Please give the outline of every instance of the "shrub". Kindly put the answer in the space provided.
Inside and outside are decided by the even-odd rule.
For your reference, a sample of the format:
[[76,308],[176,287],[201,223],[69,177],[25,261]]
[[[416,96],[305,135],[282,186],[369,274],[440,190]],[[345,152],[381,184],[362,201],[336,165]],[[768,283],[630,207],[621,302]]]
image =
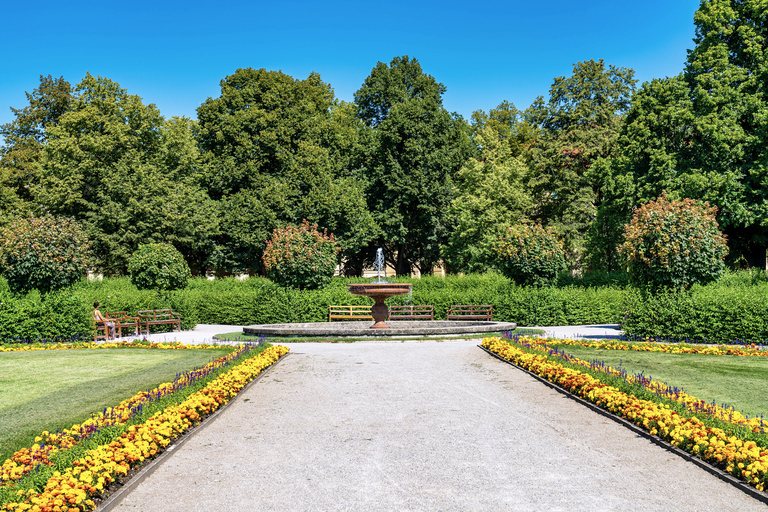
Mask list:
[[38,218],[33,215],[28,218],[17,218],[0,229],[0,267],[12,292],[20,292],[35,289],[45,293],[73,284],[84,276],[87,268],[89,243],[80,226],[72,219],[47,215]]
[[131,281],[139,290],[146,289],[171,290],[180,289],[187,286],[191,273],[188,265],[179,251],[169,244],[163,243],[141,245],[131,258],[128,267]]
[[689,199],[670,200],[664,195],[636,209],[629,225],[625,226],[625,241],[618,250],[625,260],[631,284],[658,289],[665,287],[684,289],[696,283],[705,284],[718,278],[725,270],[724,259],[728,251],[725,237],[720,233],[715,217],[718,208]]
[[301,289],[315,289],[327,285],[333,277],[337,263],[337,255],[339,251],[333,235],[328,236],[326,229],[322,233],[317,230],[317,225],[311,225],[305,219],[298,228],[290,225],[283,229],[274,231],[272,238],[268,241],[264,252],[263,261],[267,276],[274,282],[283,286]]
[[507,233],[499,238],[498,242],[494,243],[493,248],[498,260],[498,266],[502,273],[520,285],[531,285],[538,286],[554,284],[558,274],[566,269],[564,249],[553,228],[546,228],[536,224],[524,224],[507,228]]

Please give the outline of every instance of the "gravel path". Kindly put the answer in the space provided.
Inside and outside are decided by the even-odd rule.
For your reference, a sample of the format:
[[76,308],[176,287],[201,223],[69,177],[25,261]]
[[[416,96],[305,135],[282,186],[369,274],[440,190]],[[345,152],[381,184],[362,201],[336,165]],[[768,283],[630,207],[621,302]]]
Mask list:
[[213,421],[171,454],[113,508],[120,511],[381,510],[470,510],[487,511],[574,510],[691,511],[768,510],[764,505],[699,468],[553,390],[520,371],[487,355],[472,341],[410,343],[290,344],[292,352]]

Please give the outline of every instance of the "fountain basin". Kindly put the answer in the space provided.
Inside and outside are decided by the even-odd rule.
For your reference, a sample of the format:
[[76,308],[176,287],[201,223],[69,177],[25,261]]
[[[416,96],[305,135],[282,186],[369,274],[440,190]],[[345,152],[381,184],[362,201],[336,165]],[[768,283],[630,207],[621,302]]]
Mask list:
[[388,329],[391,327],[384,322],[388,319],[389,309],[383,302],[392,296],[410,294],[412,286],[412,283],[356,283],[347,285],[349,293],[353,295],[364,296],[372,298],[375,302],[371,309],[371,314],[375,322],[369,329]]
[[393,320],[389,322],[389,329],[370,329],[370,322],[354,321],[269,324],[245,326],[242,332],[247,335],[262,335],[270,337],[320,337],[324,336],[333,337],[355,336],[386,337],[409,336],[430,336],[493,333],[514,330],[518,325],[513,322],[479,321],[448,321],[444,320],[424,321]]

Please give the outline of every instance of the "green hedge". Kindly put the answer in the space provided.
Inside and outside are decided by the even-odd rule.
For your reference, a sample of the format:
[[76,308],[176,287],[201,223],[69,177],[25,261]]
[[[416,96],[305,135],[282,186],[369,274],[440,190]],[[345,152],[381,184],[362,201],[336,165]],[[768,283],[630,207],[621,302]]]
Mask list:
[[[162,292],[137,289],[127,277],[90,282],[84,280],[67,290],[42,297],[35,293],[22,297],[4,291],[5,304],[0,306],[0,340],[7,340],[18,336],[28,339],[92,335],[90,317],[93,302],[100,301],[102,312],[125,311],[133,315],[137,310],[170,308],[182,315],[182,328],[191,329],[198,323],[243,325],[277,323],[327,321],[329,305],[372,304],[373,300],[348,294],[346,283],[370,281],[362,278],[336,278],[325,288],[314,290],[299,290],[281,287],[264,278],[252,278],[242,281],[231,278],[214,280],[192,279],[187,289]],[[413,295],[390,298],[389,304],[430,304],[435,306],[435,319],[445,319],[448,308],[454,304],[493,304],[495,320],[517,322],[520,326],[607,323],[617,323],[623,314],[626,293],[622,288],[570,286],[559,288],[530,288],[518,286],[498,274],[479,275],[439,277],[428,276],[421,279],[401,279],[397,281],[413,283]]]
[[669,291],[651,295],[635,292],[628,294],[626,304],[626,317],[622,324],[628,336],[640,337],[669,338],[674,341],[683,341],[717,343],[765,343],[768,338],[768,283],[745,276],[723,279],[719,282],[703,286],[694,286],[690,290],[677,292]]

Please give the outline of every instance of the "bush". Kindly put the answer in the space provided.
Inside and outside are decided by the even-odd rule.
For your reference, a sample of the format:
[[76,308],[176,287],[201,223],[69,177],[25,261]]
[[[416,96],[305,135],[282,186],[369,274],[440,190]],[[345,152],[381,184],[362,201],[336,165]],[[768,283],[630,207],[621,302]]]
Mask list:
[[131,282],[140,290],[146,289],[173,290],[185,288],[191,275],[189,267],[180,252],[171,245],[164,243],[141,245],[131,258],[128,266]]
[[685,289],[696,283],[703,284],[716,280],[725,270],[724,258],[728,252],[725,237],[720,233],[715,217],[718,208],[689,199],[669,201],[665,193],[659,198],[635,209],[631,222],[625,228],[625,241],[618,250],[626,262],[630,281],[634,285],[656,289],[667,287],[678,289]]
[[705,285],[695,285],[687,290],[669,290],[650,294],[637,291],[627,294],[625,303],[626,315],[622,323],[627,335],[642,338],[649,337],[682,341],[716,343],[752,342],[765,343],[768,338],[768,310],[765,306],[765,298],[768,293],[768,283],[748,284],[743,283],[751,279],[750,273],[744,273],[740,276],[734,276],[727,282],[718,282]]
[[564,250],[553,229],[535,225],[524,224],[512,227],[508,227],[506,235],[501,236],[493,246],[494,251],[498,260],[498,266],[504,275],[521,285],[531,285],[536,286],[549,285],[554,283],[559,273],[566,269]]
[[332,280],[337,264],[337,255],[339,251],[333,235],[328,236],[326,230],[321,234],[317,229],[317,225],[311,225],[305,219],[298,228],[290,225],[283,229],[274,231],[272,238],[268,241],[264,252],[263,261],[267,276],[276,283],[284,286],[301,289],[316,289],[326,285]]
[[80,226],[74,220],[46,215],[41,217],[18,218],[0,229],[0,268],[11,290],[15,292],[22,292],[36,289],[43,293],[69,286],[84,277],[88,263],[89,243]]

